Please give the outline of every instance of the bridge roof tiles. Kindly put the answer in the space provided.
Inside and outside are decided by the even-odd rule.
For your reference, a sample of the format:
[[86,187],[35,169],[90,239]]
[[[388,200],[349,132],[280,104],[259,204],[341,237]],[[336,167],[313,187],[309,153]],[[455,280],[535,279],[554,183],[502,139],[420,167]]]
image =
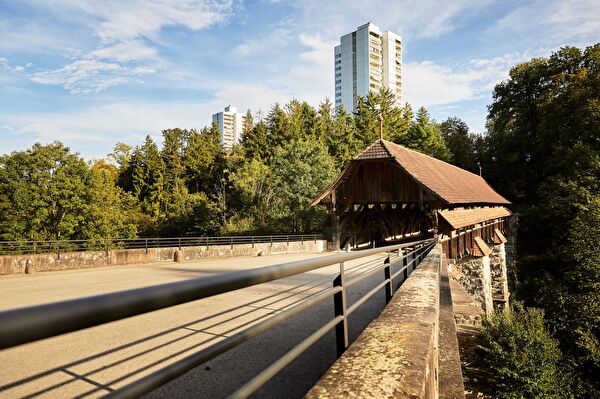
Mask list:
[[509,204],[511,203],[499,194],[480,176],[422,153],[412,150],[391,142],[381,140],[381,145],[385,146],[393,156],[396,162],[418,181],[450,204],[463,203]]
[[499,194],[480,176],[422,153],[412,150],[391,142],[379,139],[352,160],[348,168],[318,197],[313,201],[313,205],[322,201],[326,202],[325,197],[333,190],[346,181],[349,176],[355,169],[352,164],[359,162],[378,160],[392,160],[416,181],[442,200],[448,204],[471,204],[504,205],[511,203]]
[[440,215],[453,229],[457,229],[477,224],[486,221],[511,216],[512,212],[504,207],[481,207],[481,208],[447,210],[438,211]]

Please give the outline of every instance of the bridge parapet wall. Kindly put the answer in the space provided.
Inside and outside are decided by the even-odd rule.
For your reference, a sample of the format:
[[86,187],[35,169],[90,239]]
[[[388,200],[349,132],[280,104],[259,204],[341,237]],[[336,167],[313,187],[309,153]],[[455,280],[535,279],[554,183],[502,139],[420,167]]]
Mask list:
[[249,256],[256,256],[259,252],[263,255],[293,253],[324,252],[327,244],[325,240],[312,240],[310,241],[299,241],[247,244],[184,247],[180,248],[176,247],[98,251],[72,252],[58,254],[54,253],[21,255],[8,255],[0,256],[0,275],[30,273],[34,272],[67,270],[113,266],[175,261],[176,255],[181,260],[189,261],[222,257]]
[[388,398],[439,398],[438,385],[438,348],[440,304],[440,274],[442,258],[442,247],[438,244],[418,267],[402,285],[379,317],[370,324],[308,393],[307,398],[367,397]]

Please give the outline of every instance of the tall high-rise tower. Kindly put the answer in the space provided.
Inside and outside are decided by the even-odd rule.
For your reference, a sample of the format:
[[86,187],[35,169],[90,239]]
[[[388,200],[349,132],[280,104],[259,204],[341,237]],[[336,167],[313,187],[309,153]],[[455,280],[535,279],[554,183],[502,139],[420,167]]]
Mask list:
[[365,96],[370,91],[378,91],[382,86],[390,89],[395,96],[397,106],[402,106],[403,99],[402,88],[402,44],[401,37],[390,31],[383,32],[375,25],[370,22],[357,28],[357,30],[341,37],[340,44],[334,48],[335,104],[336,108],[342,105],[348,111],[356,110],[356,96]]
[[245,118],[245,114],[238,113],[236,108],[228,105],[223,111],[212,115],[212,122],[217,125],[221,133],[221,143],[225,149],[230,149],[239,142],[243,130],[243,126]]

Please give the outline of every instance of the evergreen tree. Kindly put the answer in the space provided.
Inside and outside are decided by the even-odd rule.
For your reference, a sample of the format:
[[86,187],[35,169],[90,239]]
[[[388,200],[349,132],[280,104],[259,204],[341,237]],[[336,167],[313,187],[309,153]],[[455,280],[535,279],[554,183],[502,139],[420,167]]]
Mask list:
[[364,97],[358,97],[357,108],[355,115],[355,121],[357,137],[361,139],[365,147],[371,144],[380,137],[380,117],[383,118],[383,138],[389,140],[396,142],[401,142],[408,131],[411,114],[408,109],[402,109],[396,106],[395,96],[388,88],[383,88],[378,92],[370,92]]
[[292,137],[288,115],[286,113],[277,102],[271,109],[267,115],[266,122],[268,133],[267,140],[268,146],[272,149],[279,147],[290,141]]
[[190,131],[184,151],[183,161],[185,168],[185,178],[190,192],[195,193],[201,192],[208,193],[215,180],[216,170],[221,154],[221,149],[218,130],[211,127],[211,131],[205,128],[199,132],[195,130]]
[[246,134],[251,131],[254,127],[254,121],[253,116],[250,109],[248,109],[245,116],[244,121],[243,127],[242,134]]
[[161,204],[164,194],[164,177],[163,173],[164,169],[162,158],[160,156],[158,148],[150,136],[148,134],[142,146],[135,149],[132,158],[132,169],[133,191],[141,205],[143,212],[155,218],[161,216]]
[[337,170],[343,169],[351,159],[359,153],[364,147],[364,143],[357,137],[356,130],[352,116],[346,112],[342,105],[339,107],[333,122],[333,128],[328,136],[326,141],[330,154],[334,159]]
[[250,131],[242,133],[241,144],[244,149],[245,155],[248,159],[257,158],[263,160],[269,159],[272,149],[268,144],[267,137],[267,127],[263,121],[259,121]]
[[185,171],[185,167],[183,161],[183,140],[187,133],[183,130],[177,128],[162,131],[164,142],[161,152],[162,162],[164,166],[164,195],[162,196],[161,213],[167,217],[180,213],[185,205],[188,192],[183,178]]
[[435,121],[430,120],[427,110],[422,106],[417,113],[416,119],[411,125],[407,135],[401,142],[407,147],[445,161],[449,160],[449,155],[441,134],[440,128]]

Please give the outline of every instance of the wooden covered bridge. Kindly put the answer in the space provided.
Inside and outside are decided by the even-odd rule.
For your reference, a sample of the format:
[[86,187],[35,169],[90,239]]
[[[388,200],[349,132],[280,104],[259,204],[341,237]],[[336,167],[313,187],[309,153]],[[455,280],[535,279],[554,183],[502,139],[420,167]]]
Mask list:
[[480,176],[426,155],[385,140],[379,139],[349,162],[345,170],[311,203],[326,205],[330,211],[332,221],[334,250],[348,245],[353,246],[369,245],[378,246],[393,242],[410,241],[437,235],[442,244],[446,257],[459,258],[467,254],[486,255],[490,248],[485,244],[505,242],[504,233],[508,226],[507,219],[513,214],[505,207],[511,203],[499,194]]

